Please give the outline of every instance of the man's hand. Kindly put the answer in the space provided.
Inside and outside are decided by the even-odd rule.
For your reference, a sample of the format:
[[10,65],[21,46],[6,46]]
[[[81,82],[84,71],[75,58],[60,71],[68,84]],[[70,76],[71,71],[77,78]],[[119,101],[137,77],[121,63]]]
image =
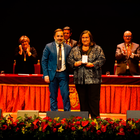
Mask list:
[[44,80],[46,83],[50,83],[49,76],[45,76],[44,79]]
[[122,48],[122,54],[125,55],[126,55],[126,50],[123,46]]
[[133,52],[130,56],[130,58],[134,58],[134,54]]

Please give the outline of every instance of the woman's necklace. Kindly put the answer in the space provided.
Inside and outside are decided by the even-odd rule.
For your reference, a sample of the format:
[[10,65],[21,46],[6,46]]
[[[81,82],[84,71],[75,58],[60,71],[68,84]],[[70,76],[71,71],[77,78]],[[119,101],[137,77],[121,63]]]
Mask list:
[[87,52],[89,50],[89,46],[82,46],[82,50],[83,52]]

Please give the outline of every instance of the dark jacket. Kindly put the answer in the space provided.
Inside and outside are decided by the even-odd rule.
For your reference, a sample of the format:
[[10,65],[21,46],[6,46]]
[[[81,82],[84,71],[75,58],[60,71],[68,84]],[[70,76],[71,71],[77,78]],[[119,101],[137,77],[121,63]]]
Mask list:
[[30,52],[33,54],[30,56],[29,57],[26,53],[26,61],[24,61],[24,54],[20,55],[19,54],[19,47],[17,47],[15,51],[15,61],[16,59],[15,73],[22,73],[33,74],[34,72],[34,64],[35,64],[37,60],[36,61],[37,57],[37,53],[35,48],[34,47],[30,47]]
[[94,45],[91,50],[89,54],[88,55],[88,62],[95,64],[93,68],[88,68],[84,65],[82,65],[78,67],[74,67],[74,63],[77,61],[81,61],[82,59],[82,55],[81,50],[79,46],[77,46],[73,48],[72,49],[69,55],[67,60],[70,66],[73,67],[74,71],[74,83],[77,84],[97,84],[101,83],[101,78],[102,72],[101,68],[105,61],[105,56],[103,52],[103,51],[100,46],[96,45]]
[[70,40],[71,46],[71,47],[75,47],[77,45],[77,41],[72,39]]
[[127,64],[129,64],[129,68],[130,72],[131,75],[135,75],[139,74],[139,69],[138,65],[140,58],[140,49],[139,44],[133,43],[132,41],[132,47],[131,52],[134,53],[134,58],[128,57],[126,52],[125,56],[124,54],[123,56],[122,50],[125,49],[127,53],[127,50],[125,44],[126,43],[122,43],[118,45],[117,46],[117,47],[115,55],[117,61],[117,65],[116,72],[114,72],[118,75],[122,75],[126,72],[127,66]]

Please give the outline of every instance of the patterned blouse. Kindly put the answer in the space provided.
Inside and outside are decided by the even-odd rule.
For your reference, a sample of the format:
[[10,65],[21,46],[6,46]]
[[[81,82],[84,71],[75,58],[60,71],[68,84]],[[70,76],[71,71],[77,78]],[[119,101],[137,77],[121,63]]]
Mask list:
[[102,80],[101,79],[102,72],[101,68],[105,61],[106,60],[105,57],[104,53],[101,47],[97,45],[95,45],[91,47],[91,50],[88,55],[88,62],[93,63],[94,67],[90,68],[88,68],[84,65],[83,65],[76,67],[75,68],[74,63],[78,61],[82,61],[82,56],[81,47],[77,46],[73,48],[72,49],[67,59],[68,64],[74,69],[74,83],[77,84],[97,84],[101,83]]

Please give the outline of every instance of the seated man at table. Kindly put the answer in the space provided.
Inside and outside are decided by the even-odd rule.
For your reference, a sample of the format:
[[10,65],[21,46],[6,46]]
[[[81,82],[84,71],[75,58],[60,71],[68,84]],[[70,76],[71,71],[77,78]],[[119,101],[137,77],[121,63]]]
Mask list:
[[137,44],[133,42],[132,41],[132,33],[129,31],[125,31],[123,37],[124,41],[125,42],[118,45],[117,44],[116,54],[115,52],[115,57],[117,61],[117,65],[116,72],[117,75],[136,75],[140,74],[139,72],[139,68],[138,64],[140,59],[140,48],[139,44]]
[[34,72],[34,65],[36,62],[37,53],[35,48],[34,47],[30,47],[29,42],[30,44],[30,39],[26,36],[21,36],[19,40],[20,45],[16,48],[15,53],[16,66],[15,67],[15,73],[22,73],[33,74]]

